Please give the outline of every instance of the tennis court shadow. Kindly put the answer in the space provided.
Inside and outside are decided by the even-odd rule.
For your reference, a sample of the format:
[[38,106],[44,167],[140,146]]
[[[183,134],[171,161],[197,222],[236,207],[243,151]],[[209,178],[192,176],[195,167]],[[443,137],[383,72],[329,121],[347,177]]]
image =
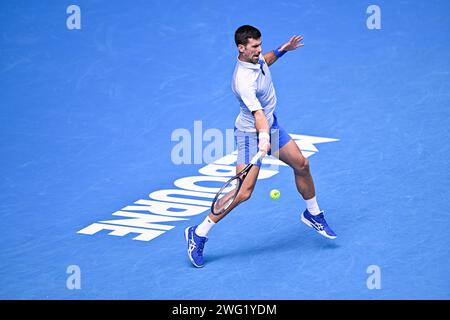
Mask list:
[[305,234],[296,230],[290,234],[278,235],[277,236],[278,241],[274,241],[273,234],[269,234],[269,238],[261,239],[261,243],[267,243],[264,245],[254,245],[235,248],[219,253],[212,251],[205,252],[205,259],[208,262],[214,262],[229,257],[246,257],[260,255],[279,254],[281,255],[286,252],[290,251],[301,250],[305,252],[309,251],[326,250],[336,250],[340,248],[339,243],[335,240],[327,239],[317,234]]

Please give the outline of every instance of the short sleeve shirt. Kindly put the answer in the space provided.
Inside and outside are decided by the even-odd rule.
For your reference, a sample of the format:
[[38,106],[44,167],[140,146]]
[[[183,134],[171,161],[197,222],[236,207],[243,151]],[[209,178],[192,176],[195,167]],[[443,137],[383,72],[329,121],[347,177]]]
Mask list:
[[262,53],[259,58],[259,63],[255,64],[242,61],[238,59],[236,65],[233,75],[232,84],[232,90],[240,104],[240,112],[235,121],[235,127],[239,130],[246,132],[256,132],[255,121],[252,111],[263,110],[270,126],[273,124],[273,115],[275,108],[277,99],[269,68]]

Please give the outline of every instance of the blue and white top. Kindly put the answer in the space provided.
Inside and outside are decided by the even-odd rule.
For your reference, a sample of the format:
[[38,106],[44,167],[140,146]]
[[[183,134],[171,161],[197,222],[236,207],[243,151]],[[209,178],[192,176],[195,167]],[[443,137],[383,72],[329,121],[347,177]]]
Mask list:
[[252,111],[263,110],[268,121],[270,127],[272,126],[274,119],[273,115],[277,100],[275,90],[273,85],[270,71],[268,66],[264,59],[264,55],[260,54],[259,63],[255,64],[238,60],[234,72],[232,82],[232,89],[240,104],[240,112],[235,121],[235,126],[238,130],[246,132],[256,132],[255,121]]

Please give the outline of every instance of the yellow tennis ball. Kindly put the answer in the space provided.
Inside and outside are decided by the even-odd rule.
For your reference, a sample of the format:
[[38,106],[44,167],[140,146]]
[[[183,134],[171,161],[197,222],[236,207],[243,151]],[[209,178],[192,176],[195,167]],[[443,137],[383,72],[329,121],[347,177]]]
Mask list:
[[270,195],[271,199],[276,199],[280,198],[280,191],[277,189],[273,189],[270,191]]

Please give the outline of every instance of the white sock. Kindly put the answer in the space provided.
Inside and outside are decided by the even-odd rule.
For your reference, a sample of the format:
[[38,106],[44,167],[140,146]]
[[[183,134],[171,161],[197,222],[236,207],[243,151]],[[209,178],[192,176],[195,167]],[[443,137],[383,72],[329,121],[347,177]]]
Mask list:
[[210,230],[215,224],[215,222],[214,222],[207,216],[202,223],[198,225],[195,231],[195,233],[199,236],[203,237],[207,237],[207,235]]
[[319,207],[315,195],[314,197],[308,200],[305,200],[307,209],[311,214],[315,216],[317,215],[321,212]]

